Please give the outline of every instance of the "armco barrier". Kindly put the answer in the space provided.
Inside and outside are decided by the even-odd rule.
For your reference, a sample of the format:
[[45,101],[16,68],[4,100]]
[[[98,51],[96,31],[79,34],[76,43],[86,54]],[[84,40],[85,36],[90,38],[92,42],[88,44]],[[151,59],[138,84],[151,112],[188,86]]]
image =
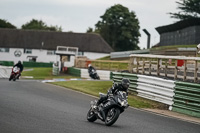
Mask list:
[[39,62],[27,62],[23,61],[23,66],[26,67],[52,67],[53,65],[53,63],[49,63]]
[[138,76],[137,85],[138,85],[137,88],[138,96],[139,96],[156,101],[163,103],[164,103],[171,106],[173,103],[173,96],[175,95],[174,92],[174,88],[175,86],[174,81],[170,80],[163,79],[155,77],[140,75],[136,75]]
[[114,82],[120,82],[122,78],[129,78],[131,82],[129,89],[134,91],[137,92],[138,96],[142,97],[156,101],[169,105],[169,110],[170,110],[186,114],[197,117],[200,117],[200,84],[191,83],[183,82],[177,82],[170,80],[163,79],[155,77],[142,75],[138,75],[126,73],[119,73],[113,72],[112,77]]
[[0,66],[0,78],[9,78],[12,68],[13,67]]
[[12,61],[0,61],[0,65],[5,66],[13,66],[14,64],[14,62]]
[[168,80],[163,79],[149,76],[139,75],[132,74],[126,73],[115,73],[114,71],[113,76],[113,80],[114,82],[118,82],[122,80],[122,78],[127,78],[129,79],[131,83],[129,89],[129,90],[134,91],[138,93],[138,96],[142,97],[156,101],[163,103],[164,103],[171,106],[173,103],[174,89],[173,89],[175,86],[174,81]]
[[172,110],[178,112],[186,114],[197,117],[200,117],[200,84],[189,83],[185,82],[176,82],[175,91],[174,102]]
[[52,73],[52,75],[58,75],[59,73],[59,67],[55,66],[53,66]]
[[77,68],[72,67],[68,67],[70,68],[67,68],[67,73],[70,74],[77,76],[79,76],[80,78],[81,74],[81,70]]

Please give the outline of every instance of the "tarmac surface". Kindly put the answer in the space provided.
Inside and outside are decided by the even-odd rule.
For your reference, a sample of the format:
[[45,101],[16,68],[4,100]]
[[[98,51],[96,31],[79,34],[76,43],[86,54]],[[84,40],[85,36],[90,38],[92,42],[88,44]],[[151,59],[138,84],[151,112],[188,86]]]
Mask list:
[[121,114],[119,118],[113,126],[109,127],[105,126],[104,122],[98,120],[92,123],[87,121],[86,116],[90,106],[90,101],[96,99],[96,97],[75,91],[62,87],[57,86],[45,83],[35,80],[17,80],[16,82],[0,79],[0,128],[0,133],[56,133],[54,132],[63,133],[67,132],[72,133],[95,133],[109,132],[120,133],[128,133],[132,132],[139,133],[200,133],[200,123],[194,121],[193,117],[189,117],[193,120],[187,120],[183,117],[178,118],[174,116],[176,112],[172,112],[172,117],[168,112],[157,110],[152,110],[136,109],[131,107],[126,110]]
[[147,111],[161,115],[169,117],[172,117],[186,121],[188,121],[194,123],[200,124],[200,118],[194,117],[187,115],[175,112],[168,110],[153,109],[142,109],[146,111]]

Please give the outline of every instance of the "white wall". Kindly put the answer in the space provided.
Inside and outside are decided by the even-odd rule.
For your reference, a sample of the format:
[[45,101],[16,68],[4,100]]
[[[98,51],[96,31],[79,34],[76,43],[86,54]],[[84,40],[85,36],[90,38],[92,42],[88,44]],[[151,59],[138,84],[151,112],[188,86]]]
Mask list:
[[[20,48],[10,48],[8,53],[6,52],[0,52],[0,60],[3,61],[14,61],[14,63],[16,63],[20,60],[21,61],[29,61],[29,57],[28,59],[27,56],[37,56],[36,62],[45,62],[47,63],[52,62],[57,63],[55,62],[60,61],[60,56],[58,55],[47,55],[47,50],[33,49],[32,48],[32,53],[30,54],[24,53],[24,49]],[[84,56],[85,56],[90,59],[96,59],[100,58],[111,55],[109,54],[102,53],[88,52],[84,52]],[[20,57],[16,57],[14,54],[16,50],[21,51],[21,55]],[[71,56],[70,63],[72,60],[72,64],[74,64],[74,58],[75,57]],[[70,64],[65,64],[68,65]]]
[[32,52],[32,54],[26,54],[27,57],[28,55],[31,56],[38,56],[36,62],[49,62],[47,63],[51,62],[55,62],[60,60],[57,60],[57,56],[60,57],[57,55],[47,55],[47,50],[39,50],[33,49]]
[[100,58],[111,55],[109,54],[102,53],[88,52],[84,52],[84,56],[85,56],[90,59],[96,59]]
[[67,67],[73,67],[74,66],[75,56],[70,56],[70,62],[64,62],[64,66]]
[[[24,53],[24,49],[16,48],[10,48],[9,52],[8,53],[6,52],[0,52],[0,60],[5,61],[14,61],[14,63],[16,63],[20,60],[21,61],[28,61],[30,60],[26,57],[29,56],[37,56],[36,62],[45,62],[47,63],[52,62],[56,62],[56,58],[58,58],[57,55],[47,55],[47,50],[44,50],[32,49],[32,54],[28,54]],[[16,50],[21,51],[21,55],[20,57],[16,57],[14,54],[14,53]]]

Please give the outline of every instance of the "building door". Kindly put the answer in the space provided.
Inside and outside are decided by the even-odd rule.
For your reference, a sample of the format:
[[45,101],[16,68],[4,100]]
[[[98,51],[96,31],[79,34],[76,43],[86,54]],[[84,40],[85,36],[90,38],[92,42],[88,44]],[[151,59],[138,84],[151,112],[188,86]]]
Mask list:
[[65,62],[69,62],[70,60],[70,55],[60,55],[61,67],[61,71],[65,71],[66,69],[65,64],[64,66]]

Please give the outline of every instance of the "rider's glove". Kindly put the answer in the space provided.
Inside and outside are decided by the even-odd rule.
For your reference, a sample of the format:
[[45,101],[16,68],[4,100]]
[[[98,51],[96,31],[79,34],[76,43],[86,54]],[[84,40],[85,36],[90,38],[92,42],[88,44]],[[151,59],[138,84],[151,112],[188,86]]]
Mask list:
[[109,93],[109,97],[113,97],[113,94],[111,93]]

